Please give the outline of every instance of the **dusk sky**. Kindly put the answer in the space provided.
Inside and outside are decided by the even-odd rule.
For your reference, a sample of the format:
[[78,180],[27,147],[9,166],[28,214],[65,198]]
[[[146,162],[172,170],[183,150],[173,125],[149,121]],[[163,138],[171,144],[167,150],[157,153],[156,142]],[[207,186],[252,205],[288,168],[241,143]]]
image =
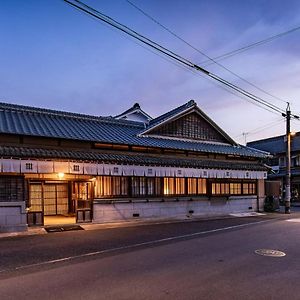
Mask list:
[[[248,132],[247,141],[283,134],[285,130],[284,119],[278,115],[262,109],[231,93],[203,75],[191,72],[153,53],[124,34],[76,10],[61,0],[1,0],[0,15],[0,102],[6,102],[103,116],[119,114],[138,101],[145,111],[154,117],[186,102],[191,99],[237,142],[244,143],[243,132]],[[251,1],[194,0],[131,0],[138,6],[158,21],[197,48],[211,57],[216,57],[225,53],[288,30],[300,26],[300,1],[255,0]],[[290,101],[293,114],[300,114],[300,29],[272,41],[221,61],[220,63],[247,80],[283,100]],[[201,66],[205,65],[206,58],[163,29],[132,6],[125,0],[85,0],[87,4]],[[286,104],[250,86],[218,66],[212,64],[205,67],[223,78],[284,109]],[[293,121],[292,129],[300,132],[300,121]],[[268,127],[263,131],[255,130],[264,126]]]

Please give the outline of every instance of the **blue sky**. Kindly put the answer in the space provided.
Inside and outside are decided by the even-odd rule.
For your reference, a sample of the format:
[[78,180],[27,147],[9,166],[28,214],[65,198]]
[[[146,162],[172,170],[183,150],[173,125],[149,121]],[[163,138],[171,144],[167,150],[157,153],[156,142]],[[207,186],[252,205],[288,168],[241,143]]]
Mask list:
[[[244,143],[243,132],[250,132],[247,137],[248,141],[284,133],[285,126],[282,118],[249,103],[243,99],[234,95],[202,75],[190,72],[164,59],[141,46],[125,35],[79,12],[60,0],[1,0],[0,19],[0,101],[98,115],[116,115],[130,107],[134,102],[139,102],[144,110],[155,117],[193,98],[205,112],[232,137],[240,143]],[[138,6],[167,27],[209,56],[214,57],[300,25],[300,1],[259,1],[231,1],[219,0],[203,1],[197,0],[159,1],[131,0]],[[299,79],[300,67],[300,30],[220,62],[232,71],[276,96],[291,101],[293,113],[300,113],[300,83]],[[134,8],[124,0],[86,0],[86,3],[196,63],[201,65],[207,59],[171,35]],[[216,65],[208,65],[207,69],[224,78],[285,109],[285,104],[251,87]],[[291,123],[294,130],[300,131],[300,121]],[[264,131],[251,132],[270,124]]]

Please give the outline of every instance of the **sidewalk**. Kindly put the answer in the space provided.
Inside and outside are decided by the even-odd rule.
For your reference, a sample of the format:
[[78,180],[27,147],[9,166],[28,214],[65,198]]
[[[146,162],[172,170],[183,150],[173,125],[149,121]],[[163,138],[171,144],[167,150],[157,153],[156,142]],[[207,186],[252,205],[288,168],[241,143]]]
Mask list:
[[[57,224],[52,227],[75,226],[79,226],[87,231],[114,228],[130,227],[151,225],[162,224],[174,223],[187,222],[200,221],[232,218],[253,217],[265,216],[268,217],[280,217],[288,219],[289,218],[294,220],[299,219],[300,223],[300,204],[291,207],[291,214],[285,214],[285,206],[280,206],[278,211],[272,212],[266,212],[260,213],[256,212],[242,213],[235,213],[226,215],[210,217],[198,216],[192,216],[180,217],[165,219],[129,220],[116,222],[104,223],[93,223],[71,224]],[[0,233],[0,238],[27,236],[40,235],[45,235],[49,233],[44,229],[51,226],[37,227],[29,227],[27,231],[19,232],[12,232]]]
[[[209,217],[197,216],[192,216],[180,217],[165,219],[157,219],[121,221],[117,222],[103,223],[94,223],[72,224],[58,224],[54,226],[59,227],[74,225],[78,225],[87,231],[92,230],[96,230],[112,228],[142,226],[160,224],[176,223],[185,222],[200,221],[220,219],[234,218],[249,217],[253,217],[267,215],[267,213],[248,212],[250,213],[238,213],[220,216]],[[15,237],[23,236],[42,235],[49,233],[44,229],[51,226],[45,226],[43,227],[29,227],[27,231],[19,232],[12,232],[0,233],[0,238]],[[299,211],[300,213],[300,206]]]

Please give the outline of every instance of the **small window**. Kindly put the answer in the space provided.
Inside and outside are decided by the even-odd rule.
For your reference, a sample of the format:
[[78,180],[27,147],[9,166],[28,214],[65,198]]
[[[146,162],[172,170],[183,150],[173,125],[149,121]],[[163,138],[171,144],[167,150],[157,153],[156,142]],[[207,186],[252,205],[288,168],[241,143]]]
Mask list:
[[80,170],[80,166],[78,165],[73,165],[73,171],[75,172],[79,172]]
[[151,175],[149,176],[153,175],[153,169],[148,169],[148,175]]
[[26,163],[25,165],[25,169],[28,170],[33,170],[33,164],[31,163]]

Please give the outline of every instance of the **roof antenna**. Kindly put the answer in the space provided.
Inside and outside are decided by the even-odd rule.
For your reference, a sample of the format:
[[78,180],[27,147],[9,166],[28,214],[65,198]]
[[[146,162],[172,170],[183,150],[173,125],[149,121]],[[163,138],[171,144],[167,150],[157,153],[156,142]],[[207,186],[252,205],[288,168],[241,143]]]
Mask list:
[[245,146],[247,143],[247,135],[250,133],[246,132],[243,132],[242,134],[244,138]]

